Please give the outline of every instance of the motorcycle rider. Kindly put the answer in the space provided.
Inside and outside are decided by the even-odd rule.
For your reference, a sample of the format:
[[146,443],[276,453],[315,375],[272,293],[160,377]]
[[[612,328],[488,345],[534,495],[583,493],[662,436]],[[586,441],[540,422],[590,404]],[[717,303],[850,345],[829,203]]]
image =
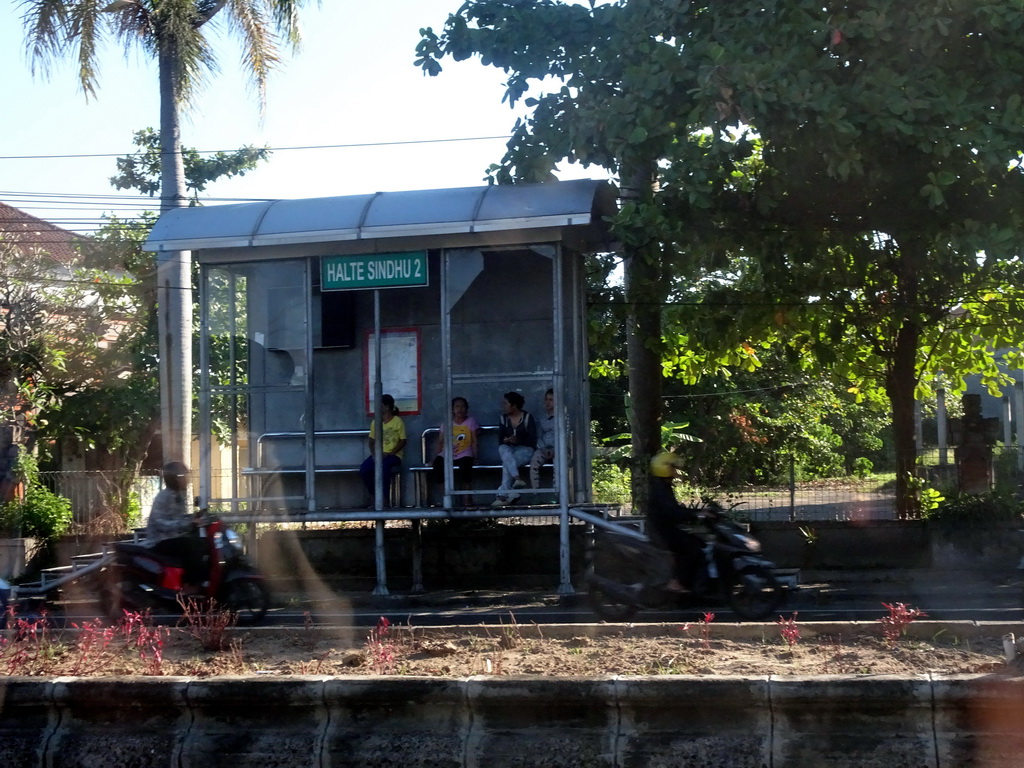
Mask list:
[[673,482],[684,466],[683,459],[677,454],[674,445],[660,451],[651,459],[647,517],[649,530],[654,540],[667,548],[673,553],[675,562],[675,577],[666,584],[668,591],[692,591],[700,594],[706,582],[704,544],[700,538],[686,530],[685,526],[691,525],[699,520],[700,516],[696,511],[679,504],[673,489]]
[[207,545],[195,534],[195,519],[189,512],[187,497],[189,469],[183,462],[173,461],[163,465],[162,474],[165,486],[154,499],[146,527],[146,544],[158,553],[179,559],[184,569],[183,580],[186,586],[185,591],[195,591],[205,575],[204,560]]

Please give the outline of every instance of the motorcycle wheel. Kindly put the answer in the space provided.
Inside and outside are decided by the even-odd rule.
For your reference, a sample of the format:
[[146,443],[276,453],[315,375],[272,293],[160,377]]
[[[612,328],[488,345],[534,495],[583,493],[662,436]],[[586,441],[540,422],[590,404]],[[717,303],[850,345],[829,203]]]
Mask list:
[[228,610],[236,614],[240,624],[256,624],[263,620],[270,606],[270,593],[264,581],[257,579],[247,579],[243,578],[232,581],[225,586],[222,601]]
[[622,622],[630,620],[637,613],[638,607],[635,603],[626,602],[620,597],[615,596],[598,585],[593,585],[588,592],[588,600],[591,608],[598,617],[608,622]]
[[119,622],[124,616],[123,610],[128,607],[124,596],[126,591],[131,586],[126,582],[122,582],[118,568],[107,568],[100,572],[96,580],[96,588],[98,604],[103,616],[113,623]]
[[754,569],[738,573],[728,589],[728,601],[734,612],[741,618],[747,620],[761,620],[767,617],[776,609],[783,599],[783,589],[770,571],[763,569]]

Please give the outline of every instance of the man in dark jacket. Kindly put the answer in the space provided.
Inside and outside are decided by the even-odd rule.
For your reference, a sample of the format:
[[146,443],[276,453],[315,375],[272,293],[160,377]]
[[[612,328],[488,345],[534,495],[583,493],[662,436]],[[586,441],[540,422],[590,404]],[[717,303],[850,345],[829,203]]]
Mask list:
[[189,470],[182,462],[169,462],[163,468],[162,473],[165,486],[157,495],[152,505],[146,529],[146,543],[156,552],[179,559],[184,569],[183,582],[194,587],[205,578],[204,558],[206,554],[206,543],[195,535],[195,518],[190,514],[187,494]]

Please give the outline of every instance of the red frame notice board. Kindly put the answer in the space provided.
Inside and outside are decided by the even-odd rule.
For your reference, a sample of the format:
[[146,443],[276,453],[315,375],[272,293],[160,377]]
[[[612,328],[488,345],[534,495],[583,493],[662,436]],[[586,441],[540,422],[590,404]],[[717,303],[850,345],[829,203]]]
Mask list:
[[[397,407],[402,414],[420,414],[421,401],[420,332],[418,328],[381,329],[381,370],[382,392],[393,396]],[[374,386],[375,362],[375,340],[373,331],[365,331],[363,365],[364,371],[364,404],[366,413],[371,416],[374,412],[371,403]]]

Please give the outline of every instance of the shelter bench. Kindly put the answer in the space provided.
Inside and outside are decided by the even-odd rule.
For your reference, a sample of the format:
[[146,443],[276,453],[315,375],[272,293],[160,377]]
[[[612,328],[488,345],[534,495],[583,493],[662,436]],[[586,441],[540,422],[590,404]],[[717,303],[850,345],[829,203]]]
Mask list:
[[[278,462],[276,455],[268,457],[267,448],[278,441],[305,440],[306,432],[269,432],[261,434],[257,440],[255,466],[243,468],[240,474],[257,478],[284,475],[302,475],[306,472],[304,464]],[[359,463],[339,463],[317,464],[314,468],[314,475],[357,475],[364,459],[365,452],[360,444]],[[368,440],[369,429],[357,430],[330,430],[313,432],[314,440],[319,438],[348,440],[354,438],[359,440],[361,444]],[[401,494],[401,474],[397,473],[393,478],[389,492],[391,506],[400,506]]]
[[[407,469],[415,479],[414,488],[416,505],[424,507],[429,505],[431,495],[430,476],[435,455],[434,448],[440,429],[434,426],[423,431],[420,437],[422,462],[422,466],[412,466]],[[496,436],[499,429],[499,425],[480,425],[481,445],[493,445],[493,450],[477,450],[477,461],[483,460],[483,463],[475,463],[472,471],[501,472],[502,464],[497,461],[497,441]],[[495,489],[473,489],[474,494],[494,495]],[[553,462],[548,462],[541,466],[547,469],[553,469]],[[493,435],[488,444],[483,438],[483,434]],[[551,492],[553,488],[546,488],[545,491]]]

